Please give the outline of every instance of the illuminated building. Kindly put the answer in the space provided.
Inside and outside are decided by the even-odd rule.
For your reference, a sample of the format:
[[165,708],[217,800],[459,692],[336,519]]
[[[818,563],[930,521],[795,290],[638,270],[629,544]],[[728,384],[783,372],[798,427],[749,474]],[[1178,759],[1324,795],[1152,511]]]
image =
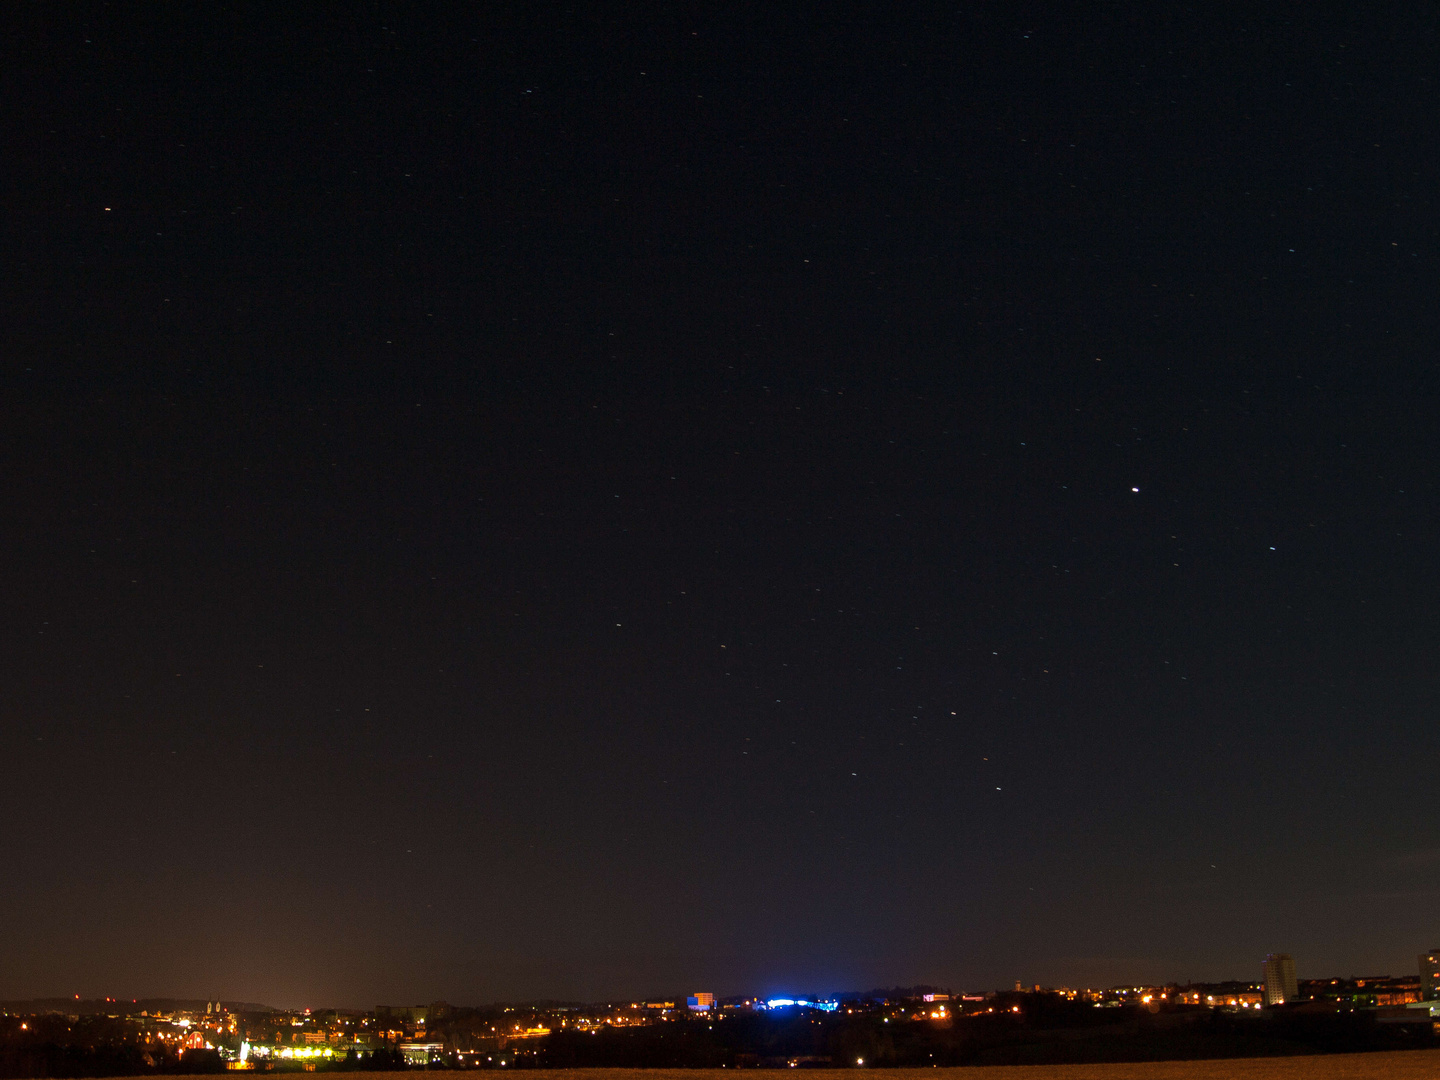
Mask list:
[[408,1065],[426,1066],[432,1061],[437,1060],[443,1056],[444,1044],[439,1042],[416,1043],[401,1043],[398,1048]]
[[762,1003],[764,1007],[773,1010],[794,1007],[804,1007],[829,1012],[837,1011],[840,1003],[833,1001],[812,1001],[803,999],[773,998]]
[[1419,955],[1419,962],[1421,981],[1421,994],[1423,1000],[1440,1000],[1440,946]]
[[428,1011],[426,1006],[395,1006],[377,1005],[375,1012],[377,1019],[396,1021],[421,1026],[425,1025]]
[[690,996],[687,1000],[687,1006],[692,1011],[708,1011],[713,1007],[715,998],[713,993],[698,992],[694,995]]
[[1264,989],[1264,1001],[1267,1006],[1278,1005],[1298,1000],[1298,988],[1294,962],[1290,954],[1267,954],[1262,966]]

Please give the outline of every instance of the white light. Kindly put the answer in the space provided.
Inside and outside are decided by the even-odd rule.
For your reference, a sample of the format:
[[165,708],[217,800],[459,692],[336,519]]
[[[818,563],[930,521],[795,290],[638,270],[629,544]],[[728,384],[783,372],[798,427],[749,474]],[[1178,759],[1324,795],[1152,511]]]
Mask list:
[[1138,486],[1132,486],[1131,491],[1134,493],[1138,493],[1140,490]]

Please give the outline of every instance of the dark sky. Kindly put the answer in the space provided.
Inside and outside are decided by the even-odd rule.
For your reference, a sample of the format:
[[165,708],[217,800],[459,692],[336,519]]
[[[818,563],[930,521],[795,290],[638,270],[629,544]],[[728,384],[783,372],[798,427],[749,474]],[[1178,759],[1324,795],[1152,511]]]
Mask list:
[[878,5],[797,13],[799,5],[404,5],[374,0],[296,17],[292,5],[12,9],[3,45],[3,388],[0,393],[0,996],[214,994],[284,1005],[819,990],[930,982],[958,988],[1254,976],[1265,951],[1293,952],[1301,976],[1405,972],[1440,936],[1436,356],[1440,345],[1436,5]]

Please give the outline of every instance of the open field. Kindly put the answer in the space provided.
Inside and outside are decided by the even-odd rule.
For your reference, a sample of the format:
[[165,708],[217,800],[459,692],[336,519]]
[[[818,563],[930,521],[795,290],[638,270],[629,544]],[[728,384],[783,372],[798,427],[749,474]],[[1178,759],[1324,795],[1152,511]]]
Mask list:
[[[875,1069],[879,1080],[935,1080],[943,1074],[958,1080],[1422,1080],[1440,1080],[1440,1049],[1331,1055],[1100,1064],[985,1066],[944,1069]],[[524,1070],[525,1080],[717,1080],[732,1080],[736,1070],[627,1070],[581,1069],[570,1071]],[[800,1074],[808,1080],[855,1080],[859,1070],[805,1070]],[[762,1075],[776,1070],[743,1070]]]
[[[958,1080],[1440,1080],[1440,1050],[1407,1051],[1326,1055],[1103,1064],[989,1066],[942,1069],[873,1069],[881,1080],[933,1080],[946,1075]],[[729,1080],[740,1070],[658,1070],[608,1069],[541,1070],[517,1070],[527,1080]],[[806,1069],[800,1074],[808,1080],[856,1080],[857,1070]],[[350,1072],[332,1074],[350,1080],[393,1080],[408,1074]],[[742,1070],[759,1078],[779,1070]],[[166,1080],[215,1080],[211,1077],[171,1077]]]

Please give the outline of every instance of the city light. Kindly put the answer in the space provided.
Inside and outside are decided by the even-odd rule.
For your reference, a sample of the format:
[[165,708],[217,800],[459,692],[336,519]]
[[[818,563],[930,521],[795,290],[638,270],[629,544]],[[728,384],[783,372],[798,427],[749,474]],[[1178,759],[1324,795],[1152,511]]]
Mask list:
[[839,1003],[834,1001],[812,1001],[803,999],[775,998],[764,1001],[764,1007],[771,1009],[776,1009],[792,1007],[806,1007],[828,1012],[838,1011]]
[[[1164,1027],[1203,1041],[1211,1027],[1204,1017],[1227,1013],[1259,1039],[1278,1026],[1254,1023],[1296,1005],[1317,1016],[1374,1011],[1381,1032],[1410,1037],[1440,1021],[1440,973],[1425,954],[1419,975],[1301,980],[1283,989],[1284,1003],[1267,1001],[1264,982],[1175,983],[1101,988],[1017,988],[970,993],[913,991],[888,995],[847,995],[829,1000],[786,997],[722,999],[708,993],[691,995],[688,1008],[675,1008],[674,1001],[633,1001],[587,1004],[542,1003],[486,1008],[454,1008],[442,1002],[429,1006],[381,1006],[371,1013],[358,1010],[235,1010],[149,1004],[131,1009],[105,1003],[90,1013],[112,1022],[113,1039],[136,1048],[147,1072],[183,1072],[187,1052],[216,1053],[226,1070],[319,1070],[344,1060],[349,1068],[552,1068],[558,1055],[568,1055],[581,1068],[626,1052],[618,1042],[605,1046],[568,1036],[620,1034],[639,1050],[687,1025],[719,1033],[747,1016],[761,1023],[739,1023],[723,1043],[735,1057],[713,1065],[777,1067],[868,1067],[868,1058],[826,1055],[839,1029],[829,1013],[845,1013],[844,1027],[894,1038],[907,1060],[886,1060],[883,1064],[951,1066],[953,1044],[1000,1021],[1006,1030],[1031,1029],[1042,1039],[1050,1000],[1067,1008],[1101,1008],[1166,1014]],[[81,1017],[75,1014],[10,1012],[7,1022],[15,1040],[49,1040],[47,1029],[68,1033]],[[817,1053],[767,1057],[767,1035],[792,1025],[815,1032]],[[1282,977],[1293,978],[1291,965],[1270,964]]]

